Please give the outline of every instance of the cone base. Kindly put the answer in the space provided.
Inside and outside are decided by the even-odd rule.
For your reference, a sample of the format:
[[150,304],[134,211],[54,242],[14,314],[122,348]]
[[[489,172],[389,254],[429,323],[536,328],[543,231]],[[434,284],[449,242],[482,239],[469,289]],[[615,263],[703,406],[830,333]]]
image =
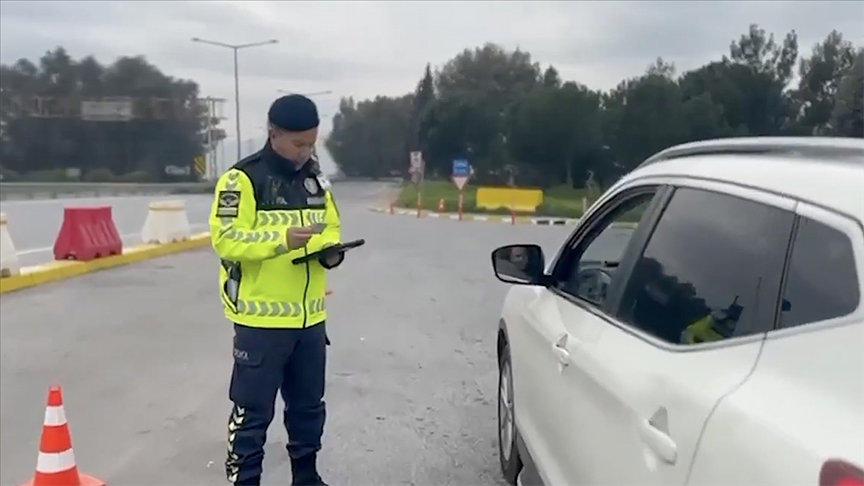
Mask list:
[[[106,486],[105,482],[99,479],[89,475],[83,473],[79,473],[80,481],[77,485],[61,485],[64,486]],[[35,476],[34,478],[19,486],[42,486],[42,485],[35,483]]]

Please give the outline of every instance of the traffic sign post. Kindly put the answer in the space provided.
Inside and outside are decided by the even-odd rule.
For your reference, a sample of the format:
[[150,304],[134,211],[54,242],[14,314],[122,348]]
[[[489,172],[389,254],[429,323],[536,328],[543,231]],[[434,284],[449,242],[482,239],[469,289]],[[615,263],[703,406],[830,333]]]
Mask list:
[[422,152],[418,151],[414,151],[410,153],[410,160],[409,173],[412,177],[412,179],[415,183],[419,183],[423,178],[425,170],[425,166],[424,161],[422,156]]
[[451,179],[459,190],[458,201],[458,220],[462,220],[464,204],[464,188],[473,173],[473,169],[467,159],[455,159],[453,162],[452,174]]
[[417,217],[420,218],[422,214],[422,183],[424,179],[425,168],[425,164],[422,156],[422,152],[418,151],[412,151],[410,154],[410,163],[409,172],[412,177],[412,181],[416,184],[417,194]]

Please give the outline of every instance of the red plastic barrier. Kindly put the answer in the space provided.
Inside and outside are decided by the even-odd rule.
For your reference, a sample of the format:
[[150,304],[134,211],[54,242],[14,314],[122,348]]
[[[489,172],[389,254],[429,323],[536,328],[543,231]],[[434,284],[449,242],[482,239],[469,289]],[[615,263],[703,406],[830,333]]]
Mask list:
[[68,260],[89,261],[94,259],[122,253],[122,241],[112,216],[112,209],[109,205],[101,207],[64,207],[64,219],[53,249],[55,260]]

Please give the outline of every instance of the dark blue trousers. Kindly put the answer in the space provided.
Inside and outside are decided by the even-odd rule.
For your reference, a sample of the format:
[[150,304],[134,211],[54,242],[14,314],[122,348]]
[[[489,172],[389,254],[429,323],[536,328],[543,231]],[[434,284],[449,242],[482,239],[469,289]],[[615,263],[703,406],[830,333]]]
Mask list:
[[320,450],[325,417],[324,393],[327,337],[324,322],[304,329],[261,329],[234,324],[234,363],[229,394],[233,407],[228,426],[228,457],[226,461],[226,472],[229,482],[236,484],[258,484],[261,475],[267,429],[274,416],[276,393],[280,392],[286,405],[283,418],[289,439],[287,447],[289,456],[295,459]]

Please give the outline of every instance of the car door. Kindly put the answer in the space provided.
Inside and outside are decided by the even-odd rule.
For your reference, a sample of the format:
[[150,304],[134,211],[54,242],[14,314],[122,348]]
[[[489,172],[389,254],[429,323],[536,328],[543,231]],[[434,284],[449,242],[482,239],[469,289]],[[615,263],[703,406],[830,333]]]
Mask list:
[[[561,378],[565,368],[572,362],[567,348],[568,331],[561,305],[560,293],[541,286],[513,288],[508,308],[513,310],[512,315],[505,310],[511,353],[516,425],[545,484],[570,484],[565,472],[570,455],[561,445],[568,440],[561,427],[567,420],[568,409],[560,404],[564,397]],[[595,246],[590,255],[598,261],[619,260],[629,242],[632,229],[612,235],[606,233],[599,240],[604,244]],[[559,252],[558,261],[570,261],[575,250],[572,245],[585,239],[581,235],[597,225],[588,222],[580,225]],[[652,186],[639,191],[641,202],[651,201],[659,186]],[[623,215],[631,221],[645,209],[644,205]],[[566,314],[572,316],[576,309],[566,309]],[[594,216],[595,220],[606,216]]]
[[543,371],[545,375],[542,396],[543,412],[531,417],[536,423],[538,450],[531,452],[545,485],[573,484],[580,479],[572,473],[582,469],[581,462],[591,458],[590,443],[578,440],[573,432],[584,428],[586,424],[578,424],[579,417],[573,415],[572,394],[569,390],[576,372],[572,367],[580,363],[580,357],[573,352],[597,339],[601,327],[594,324],[595,314],[605,308],[605,294],[611,282],[588,282],[579,279],[580,266],[586,270],[602,270],[606,276],[614,278],[615,272],[628,252],[638,254],[646,235],[645,231],[639,231],[643,220],[649,220],[662,202],[661,185],[648,185],[625,191],[597,209],[580,225],[560,252],[552,272],[553,283],[542,291],[534,311],[529,317],[536,327],[546,329],[545,341],[537,347],[545,347],[546,358],[549,362]]
[[[571,363],[564,367],[556,400],[562,408],[554,434],[558,479],[547,484],[615,484],[666,485],[683,484],[703,426],[716,403],[746,380],[758,357],[762,335],[773,326],[780,279],[792,225],[793,201],[730,186],[699,182],[696,187],[677,187],[660,210],[651,213],[656,219],[642,221],[614,275],[603,303],[578,283],[579,271],[570,273],[578,282],[560,281],[552,290],[557,294],[556,304],[567,334],[565,345]],[[717,321],[698,333],[699,339],[683,338],[695,334],[693,324],[709,322],[707,316]],[[575,243],[580,261],[590,257],[590,245]],[[567,280],[567,268],[555,269],[556,278]]]
[[560,359],[555,353],[554,342],[566,332],[560,318],[554,318],[553,296],[542,286],[525,286],[512,288],[508,301],[513,303],[504,312],[509,341],[513,381],[514,416],[517,428],[538,469],[551,471],[556,467],[550,459],[555,453],[546,437],[548,418],[556,413],[556,402],[552,397],[558,387]]

